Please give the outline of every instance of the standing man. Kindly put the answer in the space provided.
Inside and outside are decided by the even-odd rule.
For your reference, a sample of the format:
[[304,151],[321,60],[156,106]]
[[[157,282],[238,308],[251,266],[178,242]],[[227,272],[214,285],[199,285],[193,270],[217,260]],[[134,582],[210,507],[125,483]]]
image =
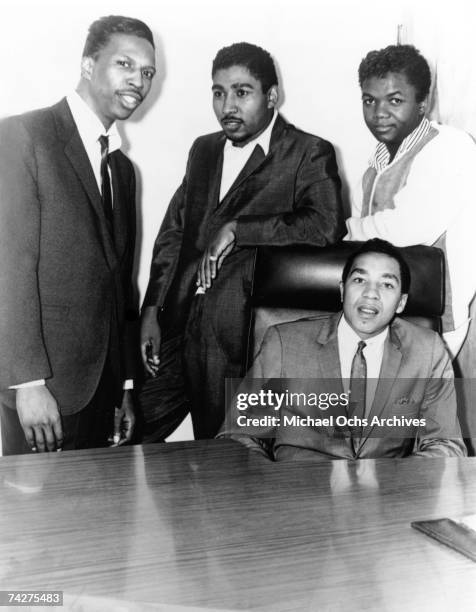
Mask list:
[[117,430],[122,426],[122,442],[131,439],[134,423],[132,405],[126,371],[125,320],[133,315],[131,275],[135,240],[135,180],[132,164],[119,149],[121,143],[114,121],[127,119],[148,95],[155,72],[155,49],[151,30],[139,20],[118,16],[100,18],[91,25],[83,53],[78,89],[54,106],[3,120],[0,125],[0,296],[0,386],[2,390],[1,419],[3,454],[105,446],[113,425],[115,407]]
[[443,324],[444,337],[453,357],[457,355],[466,336],[469,323],[469,306],[476,292],[476,275],[474,271],[474,228],[476,221],[476,145],[469,135],[452,127],[437,124],[428,120],[426,114],[431,81],[430,69],[424,57],[412,45],[392,45],[380,50],[369,52],[359,65],[359,82],[361,87],[364,119],[368,128],[379,143],[362,180],[362,192],[356,199],[351,218],[347,219],[347,239],[361,241],[376,237],[384,239],[398,246],[421,244],[438,246],[444,250],[446,261],[446,302]]
[[213,108],[223,131],[198,138],[191,148],[184,180],[172,199],[155,243],[149,284],[144,303],[141,344],[144,363],[152,377],[146,382],[141,398],[146,422],[145,441],[161,441],[173,431],[191,409],[195,438],[210,438],[216,435],[224,417],[224,378],[241,376],[249,319],[248,297],[251,289],[255,251],[261,245],[309,244],[321,247],[342,237],[343,223],[338,170],[332,145],[318,137],[300,131],[285,121],[276,111],[278,100],[278,80],[273,60],[267,51],[249,43],[237,43],[220,50],[212,65]]

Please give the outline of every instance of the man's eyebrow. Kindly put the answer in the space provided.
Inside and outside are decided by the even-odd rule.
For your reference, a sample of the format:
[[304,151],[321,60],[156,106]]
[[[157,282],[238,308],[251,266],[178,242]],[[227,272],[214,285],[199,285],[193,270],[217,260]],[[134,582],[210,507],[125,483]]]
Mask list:
[[355,267],[357,268],[352,268],[349,275],[351,275],[355,273],[362,274],[367,274],[367,272],[366,270],[362,268],[359,268]]
[[399,283],[400,285],[401,281],[400,278],[396,275],[392,273],[384,273],[382,276],[382,278],[386,278],[393,279]]
[[[231,88],[235,90],[238,89],[246,87],[251,89],[255,89],[253,85],[249,83],[244,82],[242,83],[232,83]],[[212,90],[217,89],[223,90],[224,88],[222,85],[218,84],[213,84],[212,86]]]
[[[135,59],[126,53],[121,53],[120,51],[117,55],[122,58],[134,63],[138,63]],[[150,70],[156,72],[156,67],[153,65],[145,65],[140,67],[142,68],[140,69],[145,69]]]
[[[396,90],[385,95],[385,97],[392,97],[396,95],[404,95],[400,90]],[[372,94],[364,91],[362,91],[362,97],[366,96],[371,97],[376,97]]]
[[403,95],[403,94],[400,90],[396,90],[387,94],[387,97],[391,97],[397,95]]
[[245,87],[252,89],[254,88],[252,84],[250,83],[244,82],[242,83],[236,83],[232,84],[232,88],[235,89],[237,89]]

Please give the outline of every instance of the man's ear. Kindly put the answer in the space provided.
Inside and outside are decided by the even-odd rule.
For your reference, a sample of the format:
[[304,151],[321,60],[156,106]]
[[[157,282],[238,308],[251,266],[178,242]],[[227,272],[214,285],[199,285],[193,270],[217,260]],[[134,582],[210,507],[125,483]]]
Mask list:
[[426,98],[421,102],[419,104],[419,113],[420,115],[424,115],[426,112],[428,102],[428,98]]
[[343,303],[344,299],[344,282],[342,281],[340,281],[339,285],[341,298],[341,302]]
[[402,313],[406,305],[408,297],[408,294],[402,294],[400,299],[396,310],[396,314],[398,314]]
[[81,77],[86,78],[84,79],[90,80],[94,65],[94,60],[92,57],[84,56],[81,61]]
[[277,85],[272,85],[269,89],[267,93],[267,104],[268,108],[275,108],[278,102],[279,97]]

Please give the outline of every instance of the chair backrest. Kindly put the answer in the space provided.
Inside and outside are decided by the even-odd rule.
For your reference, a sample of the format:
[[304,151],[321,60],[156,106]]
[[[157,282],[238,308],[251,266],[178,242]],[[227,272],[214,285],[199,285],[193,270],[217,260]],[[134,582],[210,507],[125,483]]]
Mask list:
[[[278,247],[260,247],[257,251],[252,292],[252,313],[247,356],[247,368],[260,346],[265,332],[268,327],[277,323],[295,320],[328,312],[338,312],[341,308],[339,285],[345,263],[349,256],[361,246],[361,242],[343,242],[336,245],[321,248],[304,246]],[[445,303],[445,273],[443,252],[438,248],[419,245],[400,249],[411,270],[411,283],[409,297],[403,317],[414,322],[441,332],[441,318]]]

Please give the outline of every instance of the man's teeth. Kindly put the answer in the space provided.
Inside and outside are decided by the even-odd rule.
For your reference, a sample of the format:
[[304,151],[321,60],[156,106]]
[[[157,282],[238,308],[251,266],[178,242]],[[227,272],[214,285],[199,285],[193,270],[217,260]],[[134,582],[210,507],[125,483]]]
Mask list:
[[125,102],[129,104],[137,104],[138,102],[137,98],[131,95],[122,94],[122,97]]

